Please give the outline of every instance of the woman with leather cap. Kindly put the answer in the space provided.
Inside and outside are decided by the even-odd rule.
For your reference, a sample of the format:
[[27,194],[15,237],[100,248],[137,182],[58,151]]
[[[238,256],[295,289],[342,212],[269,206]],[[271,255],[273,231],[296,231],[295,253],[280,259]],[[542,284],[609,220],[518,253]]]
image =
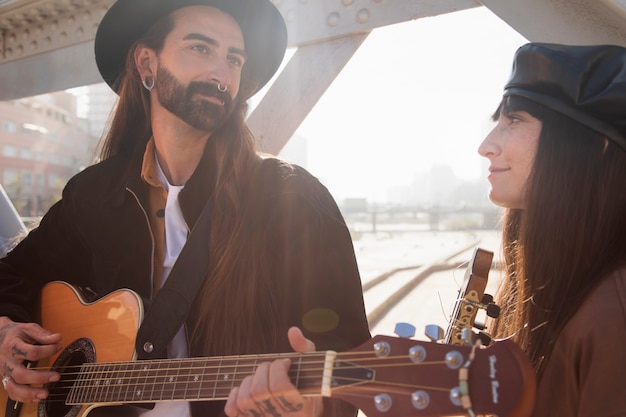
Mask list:
[[[257,154],[254,138],[245,123],[247,100],[269,81],[281,64],[287,43],[286,24],[270,0],[118,0],[105,14],[95,37],[95,58],[102,77],[120,97],[98,162],[70,179],[60,201],[52,207],[35,229],[0,262],[0,370],[5,391],[26,407],[48,399],[49,392],[41,384],[59,381],[58,372],[27,369],[24,363],[53,355],[70,342],[35,325],[33,311],[42,287],[52,280],[64,280],[81,289],[81,297],[91,303],[121,288],[133,289],[147,304],[146,316],[128,350],[142,359],[178,358],[320,350],[347,351],[370,338],[360,279],[349,232],[333,197],[321,183],[303,168]],[[302,396],[288,377],[289,359],[262,362],[253,374],[221,371],[233,389],[217,395],[205,389],[201,398],[223,400],[182,403],[193,395],[158,404],[148,415],[164,417],[285,414],[294,417],[355,415],[355,407],[333,400]],[[191,387],[205,374],[199,370],[187,380]],[[141,400],[147,389],[138,391],[133,400]]]
[[512,337],[527,352],[536,372],[538,384],[534,416],[626,416],[626,385],[623,380],[626,368],[626,191],[626,49],[619,46],[572,46],[531,43],[521,47],[516,53],[511,77],[504,89],[503,98],[494,116],[497,124],[479,147],[479,154],[489,160],[490,200],[504,208],[502,245],[506,273],[496,298],[503,310],[499,319],[491,325],[495,337]]

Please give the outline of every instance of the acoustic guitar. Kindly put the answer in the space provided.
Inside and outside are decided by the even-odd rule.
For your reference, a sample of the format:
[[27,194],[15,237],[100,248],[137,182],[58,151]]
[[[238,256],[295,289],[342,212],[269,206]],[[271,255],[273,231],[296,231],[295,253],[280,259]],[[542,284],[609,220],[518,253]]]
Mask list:
[[448,345],[380,335],[348,352],[329,351],[140,361],[135,360],[135,337],[143,315],[143,309],[139,296],[130,290],[119,290],[93,303],[87,303],[73,287],[63,282],[54,282],[45,286],[42,292],[42,326],[53,332],[62,334],[66,347],[47,362],[38,364],[39,369],[53,369],[62,375],[60,382],[46,385],[50,393],[49,398],[37,404],[13,404],[2,390],[0,410],[6,410],[6,417],[82,417],[105,406],[176,401],[206,401],[227,399],[230,390],[255,371],[257,365],[262,362],[287,357],[291,358],[290,378],[304,395],[327,396],[347,401],[359,408],[369,417],[405,417],[485,414],[503,416],[524,417],[531,413],[534,396],[534,373],[527,359],[517,345],[509,341],[496,342],[487,348]]

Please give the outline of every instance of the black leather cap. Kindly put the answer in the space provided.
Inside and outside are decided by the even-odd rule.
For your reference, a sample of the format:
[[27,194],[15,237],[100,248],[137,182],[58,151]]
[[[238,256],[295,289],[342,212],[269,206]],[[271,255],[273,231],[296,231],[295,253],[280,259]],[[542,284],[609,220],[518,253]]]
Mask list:
[[245,98],[249,98],[267,83],[275,73],[283,59],[287,42],[287,30],[283,17],[276,7],[268,0],[117,0],[105,14],[98,28],[95,39],[95,53],[96,63],[103,78],[109,86],[113,85],[124,69],[127,52],[134,42],[140,38],[158,20],[176,10],[187,6],[202,5],[215,7],[231,15],[238,23],[243,33],[247,58],[243,71],[243,77],[254,87],[250,90],[241,93]]
[[515,55],[511,77],[505,87],[504,95],[518,95],[542,104],[577,121],[582,124],[604,135],[626,150],[626,48],[614,45],[570,46],[553,44],[529,43],[519,48]]

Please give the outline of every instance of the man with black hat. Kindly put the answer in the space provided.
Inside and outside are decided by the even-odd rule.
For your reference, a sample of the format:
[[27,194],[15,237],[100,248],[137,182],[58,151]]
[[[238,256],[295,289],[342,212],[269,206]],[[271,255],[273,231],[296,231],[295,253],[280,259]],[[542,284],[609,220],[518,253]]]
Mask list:
[[[10,397],[25,404],[48,401],[48,390],[35,386],[58,381],[59,373],[26,369],[25,360],[34,361],[56,354],[67,341],[33,323],[33,308],[43,286],[54,280],[66,280],[79,290],[81,302],[93,302],[123,287],[135,291],[149,306],[133,345],[139,359],[175,358],[318,350],[348,350],[370,338],[359,276],[349,232],[329,192],[305,170],[272,158],[261,158],[254,150],[254,138],[245,124],[246,100],[267,83],[280,65],[286,46],[286,28],[281,15],[269,0],[120,0],[109,9],[99,27],[95,41],[96,62],[104,79],[120,97],[101,152],[102,161],[70,179],[61,199],[43,218],[40,225],[0,262],[0,364],[3,384]],[[283,359],[259,365],[257,372],[233,383],[225,414],[310,416],[317,415],[354,415],[354,408],[342,403],[301,396],[286,375],[290,362]],[[224,415],[224,402],[160,402],[148,415]]]

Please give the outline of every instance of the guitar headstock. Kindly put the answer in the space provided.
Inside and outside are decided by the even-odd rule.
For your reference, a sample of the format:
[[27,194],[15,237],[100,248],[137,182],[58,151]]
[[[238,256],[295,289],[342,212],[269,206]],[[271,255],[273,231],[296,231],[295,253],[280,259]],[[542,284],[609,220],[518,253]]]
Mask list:
[[[471,402],[471,409],[474,413],[502,416],[523,417],[529,415],[533,408],[535,385],[534,373],[527,358],[516,344],[510,341],[499,341],[486,348],[451,345],[385,336],[377,336],[352,351],[338,354],[333,372],[332,397],[343,399],[358,407],[369,417],[384,417],[453,416],[466,415],[467,399]],[[465,376],[463,368],[468,369]]]
[[[493,252],[477,247],[469,263],[464,280],[464,286],[459,291],[454,311],[450,318],[450,323],[442,341],[447,344],[460,345],[473,343],[477,338],[481,338],[482,344],[488,345],[492,339],[483,331],[485,327],[483,323],[477,323],[476,318],[479,311],[484,310],[489,317],[498,318],[500,311],[499,307],[493,303],[493,299],[490,295],[485,293],[493,258]],[[479,332],[474,332],[475,327]]]

